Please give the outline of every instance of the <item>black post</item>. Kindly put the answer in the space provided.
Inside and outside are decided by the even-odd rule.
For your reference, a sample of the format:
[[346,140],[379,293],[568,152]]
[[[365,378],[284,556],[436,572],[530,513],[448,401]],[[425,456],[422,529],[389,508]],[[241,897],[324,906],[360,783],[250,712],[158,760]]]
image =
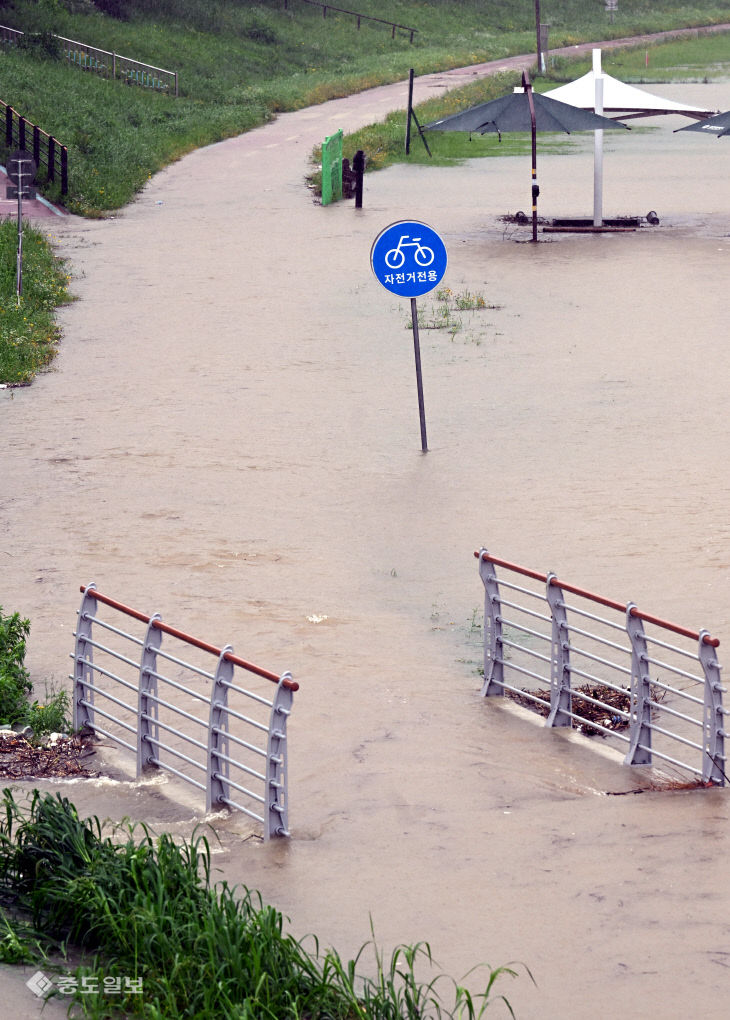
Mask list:
[[353,158],[353,170],[355,174],[355,208],[362,208],[363,188],[363,179],[365,164],[365,155],[363,150],[357,150]]
[[64,196],[68,194],[68,150],[66,146],[61,146],[61,192]]
[[406,139],[405,140],[405,152],[407,156],[410,151],[410,138],[411,128],[412,108],[414,73],[414,69],[411,67],[409,74],[408,104],[407,109]]
[[416,369],[420,427],[422,452],[428,452],[426,431],[425,414],[422,382],[420,348],[416,298],[410,298]]

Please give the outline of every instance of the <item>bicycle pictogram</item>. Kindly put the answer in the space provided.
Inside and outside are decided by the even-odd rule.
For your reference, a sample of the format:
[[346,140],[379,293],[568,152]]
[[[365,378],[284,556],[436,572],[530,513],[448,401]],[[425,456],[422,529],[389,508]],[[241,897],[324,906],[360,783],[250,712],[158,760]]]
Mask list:
[[413,298],[427,293],[440,283],[446,270],[447,254],[443,240],[429,225],[417,220],[400,220],[381,230],[374,242],[371,251],[371,265],[374,275],[384,288],[401,297]]
[[406,258],[403,248],[414,248],[413,258],[418,266],[425,267],[431,265],[435,256],[433,249],[421,243],[421,238],[413,236],[412,240],[408,240],[409,235],[405,234],[400,237],[398,245],[385,253],[384,262],[390,269],[399,269],[404,265]]

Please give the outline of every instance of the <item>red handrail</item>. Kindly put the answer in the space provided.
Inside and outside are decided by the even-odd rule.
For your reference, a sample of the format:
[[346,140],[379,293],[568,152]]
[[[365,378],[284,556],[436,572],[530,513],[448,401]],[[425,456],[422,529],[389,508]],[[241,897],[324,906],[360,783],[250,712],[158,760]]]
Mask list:
[[[613,601],[596,594],[564,582],[554,576],[549,579],[551,585],[620,612],[628,611],[628,605]],[[631,616],[689,638],[696,640],[700,640],[700,634],[641,611],[637,607],[633,606],[630,611]],[[547,583],[548,575],[531,570],[493,556],[486,552],[475,551],[474,556],[490,563],[542,582]],[[715,648],[719,646],[720,641],[706,633],[702,635],[703,643]]]
[[[150,624],[164,633],[193,646],[220,657],[222,649],[193,637],[167,624],[163,621],[151,617],[101,593],[95,589],[80,585],[80,592],[89,594],[102,603],[146,624]],[[231,652],[225,652],[224,659],[262,677],[278,683],[280,676],[271,671],[265,669],[243,659]],[[283,686],[293,691],[299,690],[299,683],[289,678],[283,680]]]

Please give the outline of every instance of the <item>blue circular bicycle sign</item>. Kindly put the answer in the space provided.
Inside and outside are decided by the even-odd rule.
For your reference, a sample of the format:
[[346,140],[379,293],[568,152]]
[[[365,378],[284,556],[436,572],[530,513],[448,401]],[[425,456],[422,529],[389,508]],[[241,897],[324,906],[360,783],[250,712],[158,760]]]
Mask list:
[[415,297],[425,294],[437,286],[445,274],[447,263],[446,247],[440,236],[428,225],[419,221],[404,220],[394,223],[385,228],[376,238],[371,249],[371,264],[374,275],[386,289],[402,297]]

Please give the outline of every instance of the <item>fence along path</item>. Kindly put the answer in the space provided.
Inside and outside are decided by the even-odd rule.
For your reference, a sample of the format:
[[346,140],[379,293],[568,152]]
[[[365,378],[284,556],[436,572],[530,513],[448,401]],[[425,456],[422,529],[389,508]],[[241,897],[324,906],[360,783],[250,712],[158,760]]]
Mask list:
[[[551,573],[545,574],[493,557],[484,549],[475,553],[485,591],[484,660],[483,697],[508,694],[542,712],[548,726],[574,726],[590,733],[600,733],[625,749],[625,765],[653,765],[656,759],[707,784],[726,785],[726,766],[723,693],[716,650],[720,642],[704,630],[696,632],[640,611],[633,603],[621,604],[565,583]],[[590,708],[590,723],[581,712],[582,705]]]
[[[409,34],[409,40],[412,45],[415,33],[417,35],[417,29],[406,26],[384,19],[359,13],[349,10],[340,8],[331,4],[323,2],[323,0],[299,0],[307,5],[321,8],[323,13],[323,18],[326,18],[328,11],[348,15],[357,19],[357,29],[361,29],[361,22],[366,21],[376,23],[383,24],[391,28],[391,38],[395,38],[397,29]],[[290,0],[284,0],[284,9],[288,11]]]
[[[54,35],[61,45],[64,56],[71,66],[97,74],[109,79],[120,80],[129,85],[137,85],[176,96],[179,95],[178,72],[157,67],[120,54],[63,37]],[[0,41],[4,44],[17,44],[24,35],[22,31],[0,25]]]
[[12,107],[0,100],[0,108],[3,112],[4,120],[4,140],[6,149],[10,151],[14,149],[30,151],[39,170],[44,166],[46,182],[60,181],[60,190],[62,195],[68,194],[68,148],[60,144],[57,140],[21,115]]
[[298,685],[288,672],[277,674],[236,656],[230,644],[220,649],[167,625],[158,614],[149,616],[98,592],[93,584],[81,587],[82,597],[75,634],[73,709],[73,728],[86,727],[136,755],[137,778],[147,769],[164,769],[205,794],[207,813],[223,806],[240,811],[261,823],[267,840],[272,836],[288,836],[288,767],[287,722]]

